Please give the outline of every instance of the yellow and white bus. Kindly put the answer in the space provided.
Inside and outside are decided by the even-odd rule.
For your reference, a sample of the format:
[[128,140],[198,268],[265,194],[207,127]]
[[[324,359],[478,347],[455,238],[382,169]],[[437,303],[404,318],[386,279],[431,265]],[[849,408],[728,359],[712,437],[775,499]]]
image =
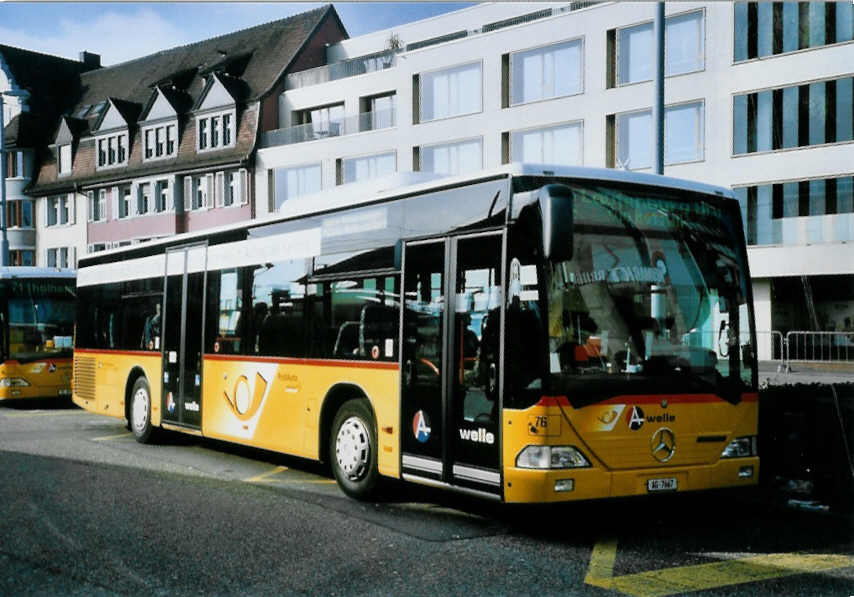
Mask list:
[[0,272],[0,401],[11,399],[71,397],[72,341],[76,305],[74,272],[32,267],[1,267]]
[[342,490],[355,498],[368,498],[384,476],[511,502],[549,502],[752,485],[758,477],[755,337],[745,243],[738,204],[728,190],[675,179],[610,170],[511,165],[499,170],[370,192],[344,185],[327,194],[286,202],[274,217],[85,257],[78,270],[79,303],[74,364],[74,402],[90,411],[127,419],[138,440],[146,443],[161,429],[190,433],[329,462]]

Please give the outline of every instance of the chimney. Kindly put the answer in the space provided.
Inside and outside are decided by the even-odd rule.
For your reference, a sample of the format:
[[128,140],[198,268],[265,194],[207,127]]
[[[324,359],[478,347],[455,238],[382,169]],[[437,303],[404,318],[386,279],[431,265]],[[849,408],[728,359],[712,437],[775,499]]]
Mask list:
[[87,51],[81,51],[79,54],[79,61],[84,64],[87,70],[91,70],[96,69],[101,67],[101,58],[99,54],[91,53]]

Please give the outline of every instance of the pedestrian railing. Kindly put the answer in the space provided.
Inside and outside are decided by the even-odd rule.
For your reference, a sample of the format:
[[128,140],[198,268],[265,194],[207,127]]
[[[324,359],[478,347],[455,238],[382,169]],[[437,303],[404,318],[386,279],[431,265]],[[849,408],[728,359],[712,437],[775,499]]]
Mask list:
[[785,340],[786,362],[854,362],[854,332],[808,331],[791,331],[786,334]]
[[757,341],[757,352],[760,360],[778,361],[782,362],[786,361],[785,339],[783,333],[775,330],[756,331]]

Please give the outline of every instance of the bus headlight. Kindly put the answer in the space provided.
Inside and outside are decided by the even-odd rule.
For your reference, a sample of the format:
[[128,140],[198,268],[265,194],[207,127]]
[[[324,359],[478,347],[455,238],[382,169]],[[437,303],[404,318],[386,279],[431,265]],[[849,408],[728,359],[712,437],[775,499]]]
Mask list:
[[16,378],[0,378],[0,388],[7,387],[27,387],[31,384],[26,380],[22,378]]
[[732,440],[726,447],[721,454],[721,458],[735,458],[752,457],[758,455],[757,444],[757,436],[744,436]]
[[561,469],[590,467],[590,463],[580,451],[573,446],[548,446],[528,445],[517,455],[516,464],[517,468],[538,469]]

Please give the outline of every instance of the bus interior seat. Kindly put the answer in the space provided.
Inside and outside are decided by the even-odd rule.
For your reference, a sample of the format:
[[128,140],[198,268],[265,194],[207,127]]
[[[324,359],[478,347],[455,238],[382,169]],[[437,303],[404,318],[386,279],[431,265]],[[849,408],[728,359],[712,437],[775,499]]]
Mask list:
[[340,327],[334,344],[333,355],[341,357],[353,357],[359,346],[359,329],[360,323],[357,321],[345,321]]
[[359,337],[359,347],[361,356],[369,356],[373,346],[384,347],[387,339],[396,340],[398,311],[394,307],[376,304],[367,304],[362,307],[360,316]]

